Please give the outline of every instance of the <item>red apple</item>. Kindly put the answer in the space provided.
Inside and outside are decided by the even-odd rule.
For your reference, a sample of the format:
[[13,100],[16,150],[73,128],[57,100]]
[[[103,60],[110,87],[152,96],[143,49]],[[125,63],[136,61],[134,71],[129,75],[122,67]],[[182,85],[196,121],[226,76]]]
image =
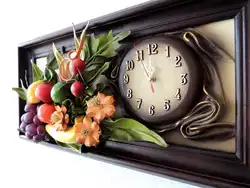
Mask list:
[[72,84],[70,90],[71,88],[71,93],[76,97],[81,97],[84,93],[84,87],[83,83],[79,82],[81,81],[77,81]]
[[82,72],[83,72],[86,66],[85,62],[79,58],[74,58],[76,59],[71,60],[71,70],[76,74],[80,73],[79,72],[79,71]]
[[45,123],[51,123],[51,120],[50,120],[52,113],[56,111],[55,106],[52,104],[42,104],[38,109],[37,116],[39,120]]
[[48,103],[52,102],[51,95],[50,95],[52,87],[54,87],[49,83],[43,83],[39,85],[38,85],[35,91],[35,97],[40,100],[44,102],[44,103]]

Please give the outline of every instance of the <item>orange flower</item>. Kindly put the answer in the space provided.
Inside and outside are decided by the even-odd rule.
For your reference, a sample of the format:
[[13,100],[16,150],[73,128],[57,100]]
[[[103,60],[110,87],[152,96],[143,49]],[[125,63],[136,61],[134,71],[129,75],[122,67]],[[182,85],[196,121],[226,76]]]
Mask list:
[[114,115],[115,111],[114,100],[113,96],[106,96],[103,94],[99,92],[98,92],[97,96],[94,97],[88,101],[87,102],[88,109],[87,110],[86,114],[91,117],[93,117],[95,121],[99,124],[105,117],[111,117]]
[[51,121],[54,126],[55,126],[57,131],[62,131],[66,130],[67,126],[67,125],[69,122],[69,116],[70,115],[66,114],[67,110],[65,106],[62,105],[62,107],[58,106],[54,107],[56,108],[56,111],[52,113],[51,117]]
[[92,146],[96,146],[99,142],[99,136],[101,135],[101,131],[99,125],[94,121],[93,123],[90,117],[86,116],[79,116],[75,118],[75,125],[76,141],[78,143],[83,144],[88,147]]

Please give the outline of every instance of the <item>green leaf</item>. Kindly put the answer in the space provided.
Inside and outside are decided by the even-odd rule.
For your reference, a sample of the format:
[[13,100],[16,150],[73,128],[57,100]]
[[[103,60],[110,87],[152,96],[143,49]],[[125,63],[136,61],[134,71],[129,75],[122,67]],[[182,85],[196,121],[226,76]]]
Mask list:
[[99,45],[98,50],[99,50],[109,42],[113,40],[113,33],[111,29],[107,35],[103,34],[99,36]]
[[103,73],[109,68],[110,64],[110,62],[105,62],[107,63],[104,63],[102,67],[97,70],[94,74],[94,75],[89,76],[89,78],[88,75],[85,73],[84,76],[86,76],[87,76],[87,78],[85,77],[85,78],[87,82],[87,83],[91,85],[98,77],[99,76]]
[[88,36],[87,39],[85,41],[84,46],[82,52],[83,53],[81,53],[84,58],[83,58],[85,62],[88,62],[89,57],[90,59],[90,54],[88,42]]
[[33,82],[34,82],[38,80],[42,80],[43,78],[43,73],[40,69],[35,63],[31,61],[32,66],[32,70]]
[[94,57],[102,56],[108,58],[114,57],[117,53],[117,50],[120,46],[119,41],[123,40],[126,37],[130,34],[130,31],[124,31],[118,34],[114,37],[113,36],[112,31],[111,31],[107,34],[109,35],[100,35],[98,39],[99,39],[99,44],[98,49],[96,53],[91,55],[91,56],[88,60],[88,62],[90,62],[96,58]]
[[160,136],[156,133],[150,130],[145,126],[139,122],[132,119],[126,118],[121,118],[114,121],[110,119],[108,120],[104,120],[103,123],[105,127],[110,131],[105,132],[109,135],[111,140],[124,141],[146,141],[155,143],[161,146],[166,147],[168,146],[162,137]]
[[93,91],[100,91],[100,92],[109,85],[108,79],[105,75],[101,75],[92,83],[91,88]]
[[22,88],[12,88],[12,90],[17,92],[19,96],[22,100],[27,100],[26,92],[27,91]]
[[96,39],[94,35],[95,34],[90,34],[92,35],[88,36],[88,40],[89,48],[91,52],[91,54],[95,54],[98,48],[99,44],[99,39],[98,38]]
[[61,60],[62,62],[63,57],[62,56],[57,49],[54,43],[53,42],[52,50],[53,48],[53,52],[58,64],[60,64]]
[[101,66],[101,64],[93,64],[85,68],[84,72],[87,72],[94,71],[100,68]]
[[88,63],[85,70],[88,71],[92,69],[91,67],[97,65],[99,67],[100,67],[105,63],[107,58],[103,56],[95,56],[92,61]]
[[107,58],[113,57],[117,54],[117,50],[120,46],[119,41],[120,41],[127,37],[130,33],[130,31],[124,31],[118,34],[114,37],[103,47],[103,51],[99,50],[101,51],[101,53],[97,55],[108,57]]
[[79,153],[81,153],[81,151],[82,145],[80,144],[68,144],[56,141],[56,143],[60,146],[64,148],[73,149],[71,150],[75,151]]
[[50,67],[55,70],[57,70],[59,68],[58,65],[56,58],[55,59],[54,53],[50,53],[47,57],[47,62],[46,66]]
[[67,107],[67,109],[71,108],[71,105],[72,107],[74,103],[73,102],[71,99],[66,99],[62,102],[62,106],[63,105]]
[[82,107],[75,107],[73,108],[72,109],[72,114],[76,115],[80,115],[85,114],[86,110],[86,108]]
[[58,80],[58,78],[57,74],[54,69],[51,68],[47,66],[45,67],[44,76],[44,80],[48,82],[51,82],[52,84],[56,84]]

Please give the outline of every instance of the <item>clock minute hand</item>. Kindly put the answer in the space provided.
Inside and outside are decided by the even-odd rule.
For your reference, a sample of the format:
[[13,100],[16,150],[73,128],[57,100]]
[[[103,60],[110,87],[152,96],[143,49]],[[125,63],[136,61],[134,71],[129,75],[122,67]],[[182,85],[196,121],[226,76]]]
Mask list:
[[140,61],[143,69],[144,71],[144,73],[148,80],[149,80],[151,89],[154,94],[154,89],[153,84],[151,79],[152,79],[149,75],[147,70],[143,62],[141,61]]
[[150,79],[150,80],[154,80],[154,75],[155,69],[152,65],[151,57],[149,57],[149,62],[148,71],[148,75]]

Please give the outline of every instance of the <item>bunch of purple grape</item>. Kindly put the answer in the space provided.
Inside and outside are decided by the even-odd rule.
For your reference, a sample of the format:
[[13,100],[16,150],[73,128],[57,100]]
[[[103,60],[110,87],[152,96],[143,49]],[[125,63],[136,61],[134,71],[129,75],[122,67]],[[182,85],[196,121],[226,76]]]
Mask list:
[[37,142],[41,141],[45,139],[45,128],[43,124],[38,118],[37,114],[37,110],[39,107],[38,105],[32,104],[26,104],[24,110],[27,113],[24,113],[21,117],[21,122],[19,130],[23,133],[25,134],[28,139],[32,139]]

